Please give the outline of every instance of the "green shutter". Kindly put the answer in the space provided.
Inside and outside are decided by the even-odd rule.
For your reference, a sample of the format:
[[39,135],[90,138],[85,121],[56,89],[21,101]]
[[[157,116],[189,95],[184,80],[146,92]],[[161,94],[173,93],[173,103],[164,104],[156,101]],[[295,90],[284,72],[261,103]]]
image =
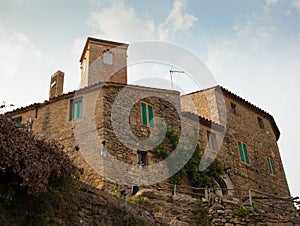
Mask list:
[[241,161],[244,162],[245,162],[245,159],[243,151],[242,144],[239,140],[238,143],[238,147]]
[[77,118],[81,118],[82,116],[82,100],[80,100],[82,99],[78,100],[77,105]]
[[271,175],[272,173],[271,164],[270,159],[271,158],[267,158],[268,163],[268,167],[270,171]]
[[243,147],[245,159],[245,162],[248,164],[250,164],[248,153],[246,144],[243,143]]
[[20,117],[16,119],[15,122],[17,126],[21,125],[22,123],[22,117]]
[[148,105],[148,111],[149,125],[152,127],[154,127],[154,124],[152,118],[153,120],[153,110],[152,106]]
[[77,103],[73,101],[72,104],[72,119],[75,119],[76,106],[75,103]]
[[270,158],[268,158],[268,166],[271,174],[275,175],[275,171],[272,159]]
[[146,104],[142,102],[141,103],[141,114],[142,124],[147,126],[147,113]]

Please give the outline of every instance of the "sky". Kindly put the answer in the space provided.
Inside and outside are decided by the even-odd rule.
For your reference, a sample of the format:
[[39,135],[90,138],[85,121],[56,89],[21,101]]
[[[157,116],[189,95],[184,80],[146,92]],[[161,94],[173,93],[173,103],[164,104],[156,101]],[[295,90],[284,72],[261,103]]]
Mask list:
[[[107,0],[0,0],[0,102],[5,101],[7,105],[13,104],[17,107],[25,106],[35,102],[42,102],[48,98],[49,92],[50,76],[59,69],[65,72],[65,80],[64,93],[79,88],[80,78],[80,66],[79,61],[87,36],[129,43],[153,40],[171,43],[179,46],[194,54],[205,63],[218,83],[273,115],[282,135],[278,142],[292,196],[300,196],[300,185],[298,173],[300,169],[300,142],[298,142],[298,129],[300,117],[300,94],[298,86],[300,82],[300,0],[179,0],[171,1]],[[159,67],[156,74],[167,77],[169,68]],[[136,79],[133,67],[128,74],[130,83]],[[174,76],[174,83],[179,84],[183,81]]]

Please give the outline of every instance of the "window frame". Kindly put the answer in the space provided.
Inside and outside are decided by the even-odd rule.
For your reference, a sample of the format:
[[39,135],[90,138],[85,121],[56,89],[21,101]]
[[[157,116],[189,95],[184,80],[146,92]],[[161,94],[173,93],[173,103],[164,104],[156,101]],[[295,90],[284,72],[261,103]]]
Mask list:
[[[69,121],[81,119],[83,116],[83,97],[79,97],[79,98],[72,99],[70,100],[69,115]],[[80,107],[80,114],[77,114],[75,118],[74,115],[74,104],[78,102],[81,102]]]
[[105,51],[104,51],[102,55],[102,63],[106,65],[113,65],[113,62],[114,58],[113,53],[109,50]]
[[147,166],[148,164],[147,151],[141,150],[137,150],[137,167],[141,167],[143,168]]
[[214,133],[210,131],[207,130],[206,132],[208,144],[207,143],[208,148],[214,151],[217,151],[218,145],[217,141],[217,137],[216,133]]
[[[154,126],[154,108],[153,104],[149,103],[145,101],[140,101],[140,115],[141,125],[148,127],[149,127],[153,128]],[[146,124],[145,124],[143,115],[144,113],[142,105],[144,104],[146,106],[145,111],[146,109]],[[151,112],[152,110],[151,114],[152,114],[150,118],[149,111],[149,106],[152,109]],[[152,123],[151,121],[152,118]]]
[[248,152],[247,144],[239,140],[238,139],[237,146],[240,159],[241,162],[247,165],[250,165],[249,150]]

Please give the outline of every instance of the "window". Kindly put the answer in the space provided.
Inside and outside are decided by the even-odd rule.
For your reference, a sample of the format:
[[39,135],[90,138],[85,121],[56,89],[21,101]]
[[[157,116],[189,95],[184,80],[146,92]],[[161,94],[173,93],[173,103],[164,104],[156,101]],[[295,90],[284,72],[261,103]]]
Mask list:
[[237,115],[237,108],[236,104],[232,103],[231,104],[231,110],[232,114]]
[[104,52],[103,55],[103,63],[105,64],[112,65],[113,63],[113,54],[112,53],[107,51],[108,52]]
[[217,150],[217,145],[216,134],[212,133],[208,131],[207,132],[208,145],[209,149],[213,150]]
[[269,170],[271,175],[275,175],[275,170],[272,158],[267,158],[268,166]]
[[145,151],[137,151],[137,165],[141,167],[143,167],[147,165],[147,152]]
[[153,118],[153,106],[147,103],[143,102],[141,102],[141,120],[143,125],[147,126],[154,127]]
[[71,100],[70,105],[71,106],[70,109],[70,120],[72,120],[77,119],[82,117],[82,98],[80,99]]
[[240,158],[241,161],[247,164],[250,164],[248,153],[247,149],[247,145],[246,144],[239,141],[238,142],[238,147]]
[[22,117],[18,117],[14,119],[16,125],[19,126],[22,124]]
[[264,127],[263,119],[259,117],[258,118],[258,123],[259,127],[263,129]]

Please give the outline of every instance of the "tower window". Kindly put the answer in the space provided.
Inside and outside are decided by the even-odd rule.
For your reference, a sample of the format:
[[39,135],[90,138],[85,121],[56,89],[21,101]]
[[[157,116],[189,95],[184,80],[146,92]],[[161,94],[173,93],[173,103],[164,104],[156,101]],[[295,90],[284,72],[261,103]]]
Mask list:
[[258,118],[258,123],[259,127],[263,129],[264,127],[263,119],[259,117]]
[[107,51],[108,52],[104,52],[103,55],[103,64],[112,65],[113,63],[113,54],[111,52]]

